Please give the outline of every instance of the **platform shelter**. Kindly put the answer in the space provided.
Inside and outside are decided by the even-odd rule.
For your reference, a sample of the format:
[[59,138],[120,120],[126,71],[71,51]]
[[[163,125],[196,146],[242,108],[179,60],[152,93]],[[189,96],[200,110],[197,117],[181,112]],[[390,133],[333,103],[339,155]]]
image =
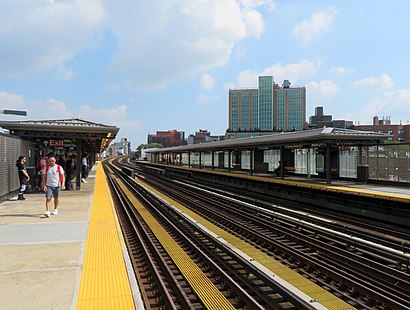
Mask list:
[[[78,118],[70,118],[72,119],[50,120],[5,121],[0,121],[0,127],[9,131],[9,135],[20,137],[22,140],[30,142],[29,153],[30,161],[37,165],[41,157],[46,155],[51,152],[60,155],[75,154],[77,159],[76,182],[76,188],[79,189],[81,184],[81,159],[84,153],[90,154],[89,159],[89,164],[91,167],[98,158],[100,153],[105,149],[116,136],[119,130],[117,127],[89,121]],[[38,167],[32,167],[36,176],[38,173]]]
[[[314,163],[318,169],[318,177],[326,179],[329,185],[333,177],[337,177],[339,172],[338,156],[340,151],[355,147],[359,147],[358,178],[366,179],[366,168],[361,165],[361,148],[365,146],[380,145],[392,135],[382,133],[334,128],[329,128],[280,133],[240,139],[219,141],[206,143],[148,150],[152,162],[161,163],[183,165],[183,157],[188,158],[186,166],[203,168],[203,158],[205,154],[209,154],[211,159],[210,169],[225,168],[229,170],[248,170],[250,174],[257,172],[261,173],[268,172],[268,164],[265,160],[265,151],[276,150],[279,155],[278,175],[283,179],[286,173],[291,173],[295,171],[295,150],[307,150],[307,162],[309,166],[311,153],[315,153],[316,162]],[[249,164],[245,168],[241,158],[246,152],[249,157]],[[197,160],[192,160],[194,153]]]

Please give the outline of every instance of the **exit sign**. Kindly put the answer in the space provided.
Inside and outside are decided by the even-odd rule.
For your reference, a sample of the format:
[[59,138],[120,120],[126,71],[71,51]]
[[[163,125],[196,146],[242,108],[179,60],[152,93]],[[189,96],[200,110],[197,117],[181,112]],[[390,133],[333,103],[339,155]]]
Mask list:
[[50,140],[49,143],[50,146],[53,147],[64,147],[64,140]]

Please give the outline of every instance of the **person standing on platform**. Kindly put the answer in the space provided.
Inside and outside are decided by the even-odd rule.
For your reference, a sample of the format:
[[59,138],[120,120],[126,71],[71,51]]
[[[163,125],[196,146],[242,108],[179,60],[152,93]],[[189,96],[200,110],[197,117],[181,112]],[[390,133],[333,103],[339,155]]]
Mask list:
[[37,175],[39,176],[39,180],[37,185],[40,192],[43,190],[42,185],[42,176],[41,176],[43,169],[47,166],[47,162],[48,156],[42,156],[39,161],[37,168]]
[[82,164],[82,177],[81,181],[84,183],[89,183],[86,180],[86,179],[88,176],[88,156],[90,156],[86,153],[87,154],[84,154],[81,160]]
[[65,167],[66,176],[65,183],[65,188],[68,190],[74,190],[74,189],[71,182],[73,178],[73,176],[74,168],[73,170],[74,165],[72,157],[72,155],[68,155],[66,158]]
[[59,158],[56,158],[56,163],[61,166],[65,171],[66,169],[66,158],[64,154],[62,154],[57,157]]
[[56,160],[54,156],[49,156],[48,161],[48,165],[43,169],[42,174],[42,186],[46,196],[46,209],[45,216],[48,217],[51,215],[49,210],[51,202],[51,198],[54,197],[54,211],[52,212],[53,216],[58,214],[59,197],[60,195],[61,189],[65,189],[65,182],[64,169],[60,165],[56,164]]
[[29,180],[30,180],[30,177],[27,171],[25,163],[26,163],[26,157],[24,156],[19,156],[18,160],[16,161],[16,165],[18,169],[19,178],[20,182],[20,186],[18,196],[18,200],[25,200],[24,194]]

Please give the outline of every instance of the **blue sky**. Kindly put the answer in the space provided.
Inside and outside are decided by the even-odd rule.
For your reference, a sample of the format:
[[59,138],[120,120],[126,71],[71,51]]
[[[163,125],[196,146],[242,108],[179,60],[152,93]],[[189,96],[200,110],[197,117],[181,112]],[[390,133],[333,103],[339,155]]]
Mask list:
[[323,106],[325,114],[332,114],[334,119],[345,119],[369,125],[374,115],[390,117],[393,123],[410,123],[410,1],[337,1],[303,0],[296,1],[262,0],[159,0],[152,1],[133,0],[0,0],[0,109],[20,109],[29,111],[27,117],[0,115],[1,120],[58,119],[77,117],[119,127],[120,131],[117,138],[128,137],[134,150],[139,144],[147,142],[147,134],[162,130],[182,130],[188,135],[205,128],[215,135],[223,135],[228,126],[228,89],[235,87],[256,87],[258,75],[273,75],[275,82],[281,84],[284,79],[289,79],[294,86],[307,86],[307,116],[313,115],[315,106]]

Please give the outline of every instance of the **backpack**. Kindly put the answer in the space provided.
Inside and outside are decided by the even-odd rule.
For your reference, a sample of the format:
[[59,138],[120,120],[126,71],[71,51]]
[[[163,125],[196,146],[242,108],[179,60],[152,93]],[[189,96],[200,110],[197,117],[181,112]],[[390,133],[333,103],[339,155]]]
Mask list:
[[[63,174],[61,174],[61,166],[57,164],[57,170],[59,174],[60,185],[62,186],[63,184]],[[45,183],[43,184],[46,184],[47,178],[49,168],[48,164],[46,167],[45,178]]]

